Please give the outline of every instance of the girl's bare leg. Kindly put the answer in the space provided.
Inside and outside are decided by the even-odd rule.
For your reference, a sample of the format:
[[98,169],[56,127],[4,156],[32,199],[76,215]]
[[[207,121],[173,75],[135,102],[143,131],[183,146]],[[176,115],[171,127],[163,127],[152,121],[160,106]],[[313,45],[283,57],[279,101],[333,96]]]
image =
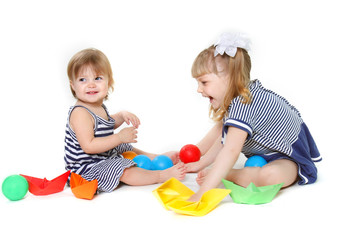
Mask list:
[[[240,169],[232,169],[227,176],[226,179],[235,183],[241,186],[246,187],[252,182],[257,186],[263,186],[284,183],[283,187],[286,187],[292,184],[297,180],[298,175],[298,167],[296,163],[290,160],[284,159],[279,159],[267,164],[262,167],[248,167]],[[209,170],[204,170],[199,173],[197,179],[198,184],[201,185]]]
[[164,182],[172,177],[174,177],[179,180],[183,180],[185,176],[185,170],[184,163],[180,162],[169,169],[155,171],[143,169],[138,167],[133,167],[126,169],[120,179],[120,181],[126,184],[136,186],[148,185],[153,184],[160,183]]

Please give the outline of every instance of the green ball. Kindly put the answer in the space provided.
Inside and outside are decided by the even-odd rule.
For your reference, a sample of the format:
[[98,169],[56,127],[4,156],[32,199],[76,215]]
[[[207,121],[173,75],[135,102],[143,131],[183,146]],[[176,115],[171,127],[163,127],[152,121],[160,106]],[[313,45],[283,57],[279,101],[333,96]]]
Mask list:
[[11,175],[4,180],[2,184],[2,191],[5,196],[6,197],[10,200],[12,201],[16,201],[21,199],[25,196],[28,191],[28,184],[27,180],[23,177],[19,175]]

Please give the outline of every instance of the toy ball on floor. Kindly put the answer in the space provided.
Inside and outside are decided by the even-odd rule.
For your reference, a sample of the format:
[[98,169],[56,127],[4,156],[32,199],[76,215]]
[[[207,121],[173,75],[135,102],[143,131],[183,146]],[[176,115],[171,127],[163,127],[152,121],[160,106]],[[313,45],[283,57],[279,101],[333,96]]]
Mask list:
[[12,201],[16,201],[21,199],[25,196],[28,191],[28,187],[29,187],[27,180],[23,177],[19,175],[11,175],[4,180],[2,184],[2,191],[5,197]]
[[151,170],[152,164],[151,159],[148,157],[144,155],[136,155],[138,156],[134,157],[133,161],[138,164],[137,165],[137,166],[144,169]]
[[199,149],[196,145],[190,144],[189,144],[182,147],[179,153],[179,156],[182,162],[187,163],[199,161],[201,156],[201,153]]
[[127,151],[121,154],[124,156],[122,157],[133,160],[137,155],[135,152],[131,151]]
[[263,157],[255,155],[256,156],[249,157],[245,163],[244,167],[261,167],[267,164],[267,162]]
[[160,155],[156,157],[155,157],[152,162],[152,170],[164,170],[173,166],[173,164],[172,160],[168,157],[164,155]]

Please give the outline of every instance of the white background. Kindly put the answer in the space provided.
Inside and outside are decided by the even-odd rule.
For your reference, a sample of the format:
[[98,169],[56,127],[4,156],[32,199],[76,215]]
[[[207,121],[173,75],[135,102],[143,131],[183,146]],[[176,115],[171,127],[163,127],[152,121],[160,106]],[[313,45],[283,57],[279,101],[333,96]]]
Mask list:
[[[66,73],[67,64],[72,55],[85,48],[94,47],[104,52],[111,62],[115,80],[115,89],[106,104],[111,112],[127,110],[137,114],[141,121],[136,147],[154,153],[180,149],[185,144],[198,142],[213,125],[208,116],[208,101],[196,92],[197,85],[190,73],[192,62],[199,52],[213,43],[223,31],[243,31],[252,38],[252,79],[259,78],[264,86],[282,95],[298,108],[311,131],[323,156],[323,161],[318,164],[319,179],[316,184],[303,187],[296,186],[283,190],[272,203],[259,206],[237,205],[228,198],[212,212],[201,218],[182,216],[164,210],[150,192],[159,185],[143,187],[123,186],[110,194],[100,194],[91,201],[75,199],[67,186],[63,192],[45,197],[37,197],[28,193],[22,201],[12,202],[0,196],[0,236],[11,236],[15,239],[55,239],[69,237],[97,239],[101,236],[123,238],[126,231],[134,238],[168,238],[183,239],[228,237],[261,239],[270,238],[314,239],[318,237],[343,237],[349,239],[359,235],[353,216],[360,214],[358,203],[358,180],[359,160],[358,153],[359,117],[358,113],[360,36],[358,26],[360,19],[356,1],[225,1],[106,1],[33,1],[0,1],[1,134],[2,138],[0,180],[12,174],[23,174],[51,179],[64,172],[63,153],[64,133],[68,109],[75,101],[71,94]],[[195,190],[194,175],[189,175],[183,182]]]

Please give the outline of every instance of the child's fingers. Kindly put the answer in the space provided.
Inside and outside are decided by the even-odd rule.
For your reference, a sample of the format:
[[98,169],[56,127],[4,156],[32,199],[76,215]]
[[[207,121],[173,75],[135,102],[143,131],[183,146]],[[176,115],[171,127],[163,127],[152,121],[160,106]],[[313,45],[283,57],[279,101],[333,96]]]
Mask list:
[[136,117],[136,123],[137,127],[141,124],[140,119]]
[[138,133],[135,127],[130,127],[131,131],[131,134],[130,139],[131,137],[130,141],[131,143],[135,143],[137,142],[136,138],[137,140],[137,133]]
[[129,119],[129,120],[134,127],[138,128],[138,127],[140,124],[140,120],[135,116],[133,116],[133,117]]
[[118,133],[122,140],[127,143],[136,143],[137,141],[137,133],[138,133],[137,129],[133,126],[134,127],[128,127],[123,129]]
[[137,134],[138,132],[135,127],[131,127],[132,129],[132,133],[134,138],[137,138]]

